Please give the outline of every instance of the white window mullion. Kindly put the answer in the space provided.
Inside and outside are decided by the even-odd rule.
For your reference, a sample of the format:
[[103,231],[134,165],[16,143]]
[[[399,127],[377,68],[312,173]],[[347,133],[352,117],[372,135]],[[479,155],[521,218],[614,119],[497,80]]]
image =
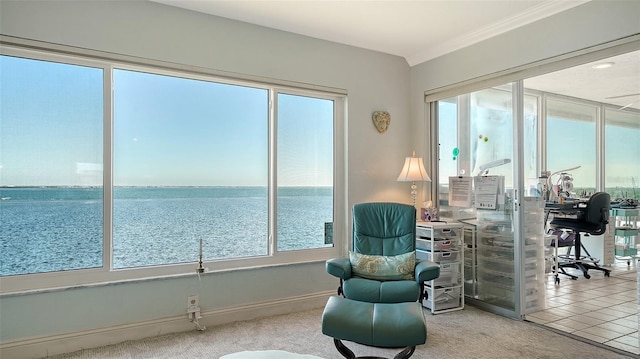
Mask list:
[[269,169],[268,180],[268,208],[269,212],[268,219],[268,254],[272,256],[276,253],[277,243],[277,114],[277,92],[273,87],[269,91],[269,109],[268,142],[269,146],[268,153],[268,164]]
[[606,163],[605,165],[606,158],[605,153],[606,143],[604,113],[604,105],[599,105],[596,110],[596,175],[597,173],[596,182],[596,191],[605,191],[605,173]]
[[113,66],[106,66],[104,69],[104,116],[103,121],[104,125],[103,140],[103,146],[104,150],[103,157],[103,252],[103,269],[110,271],[113,270],[113,186],[113,178],[112,174],[113,164],[113,95],[114,91],[113,78]]

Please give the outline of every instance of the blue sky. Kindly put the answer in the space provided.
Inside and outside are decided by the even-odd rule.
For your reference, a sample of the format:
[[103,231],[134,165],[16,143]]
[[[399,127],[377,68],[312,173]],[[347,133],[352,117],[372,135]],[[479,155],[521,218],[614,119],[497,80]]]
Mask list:
[[[255,88],[114,69],[113,179],[115,185],[140,186],[263,186],[267,184],[268,144],[268,90]],[[0,60],[0,167],[0,185],[101,185],[100,174],[91,170],[101,167],[103,159],[103,70],[2,56]],[[280,94],[279,99],[279,185],[332,186],[333,102],[329,100]]]
[[38,61],[28,61],[1,55],[0,60],[0,155],[0,185],[26,185],[65,184],[72,179],[79,182],[83,180],[77,173],[76,163],[102,163],[102,157],[102,69],[96,69],[75,67]]
[[198,81],[126,71],[116,70],[114,76],[115,87],[114,106],[114,181],[116,185],[204,185],[267,185],[267,158],[268,94],[266,90]]

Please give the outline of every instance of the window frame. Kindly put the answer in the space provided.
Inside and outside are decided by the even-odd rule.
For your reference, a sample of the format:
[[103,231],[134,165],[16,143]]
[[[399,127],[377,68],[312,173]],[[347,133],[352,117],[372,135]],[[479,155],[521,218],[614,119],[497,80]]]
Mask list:
[[[0,296],[55,290],[64,288],[92,286],[115,282],[143,281],[171,277],[186,277],[221,272],[305,263],[318,262],[344,254],[347,247],[347,228],[348,218],[346,190],[346,114],[347,94],[345,90],[316,85],[311,85],[239,74],[179,64],[169,63],[59,45],[9,38],[3,35],[0,39],[0,55],[12,56],[44,61],[48,61],[103,69],[104,106],[103,131],[103,267],[0,277]],[[268,145],[268,199],[269,223],[267,237],[269,252],[264,256],[219,259],[205,262],[206,271],[202,274],[196,273],[197,262],[117,269],[113,268],[112,252],[113,234],[113,91],[113,69],[121,69],[243,86],[267,89],[269,94]],[[277,135],[275,112],[278,93],[332,100],[334,104],[333,120],[333,211],[334,243],[332,247],[279,251],[275,242],[276,191],[277,183],[276,159]]]

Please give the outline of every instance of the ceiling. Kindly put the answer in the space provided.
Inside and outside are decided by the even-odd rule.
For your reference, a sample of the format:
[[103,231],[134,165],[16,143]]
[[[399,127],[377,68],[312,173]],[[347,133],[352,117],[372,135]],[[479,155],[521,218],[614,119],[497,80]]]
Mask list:
[[[619,107],[640,109],[640,51],[633,52],[609,58],[532,78],[525,79],[525,87],[532,89],[575,97],[599,102],[612,104]],[[593,67],[605,63],[612,63],[610,67],[598,69]]]
[[[151,0],[159,3],[321,39],[354,46],[403,57],[411,67],[415,65],[588,2],[588,0],[568,0],[564,1],[542,0],[368,0]],[[629,107],[640,108],[640,52],[605,60],[615,62],[613,67],[596,71],[589,64],[526,80],[525,87],[608,103],[622,107],[634,103]]]

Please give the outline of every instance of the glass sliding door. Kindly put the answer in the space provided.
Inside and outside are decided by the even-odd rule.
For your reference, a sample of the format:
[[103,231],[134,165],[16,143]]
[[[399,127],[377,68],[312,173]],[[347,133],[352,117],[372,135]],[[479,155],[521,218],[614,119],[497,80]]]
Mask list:
[[[519,317],[526,311],[544,304],[544,272],[540,273],[536,264],[543,256],[542,236],[543,230],[540,202],[526,198],[525,179],[537,177],[537,131],[538,112],[537,97],[527,96],[524,101],[520,82],[507,85],[486,89],[438,101],[437,127],[439,150],[438,173],[438,203],[442,220],[462,222],[465,226],[465,298],[477,305],[507,316]],[[469,203],[459,202],[456,181],[469,181],[472,189]],[[521,223],[532,218],[536,220],[534,235],[530,236],[520,229]]]
[[[568,186],[558,178],[570,175],[572,182],[562,194],[575,198],[601,191],[611,194],[613,211],[631,209],[640,199],[640,159],[640,110],[637,89],[621,90],[610,74],[600,76],[594,62],[506,85],[450,97],[453,91],[465,92],[452,86],[437,92],[426,92],[425,97],[430,106],[431,143],[439,143],[438,157],[432,156],[432,170],[438,183],[433,189],[442,220],[463,222],[465,301],[496,313],[527,320],[628,352],[637,354],[637,308],[636,267],[618,252],[620,244],[631,246],[633,242],[619,242],[615,226],[622,225],[622,234],[631,225],[640,226],[636,220],[613,221],[623,216],[612,216],[607,234],[584,236],[582,243],[601,266],[612,266],[611,278],[596,283],[581,276],[576,280],[553,284],[553,255],[544,256],[544,203],[540,198],[546,188],[539,177],[554,173],[549,182],[561,189]],[[469,176],[475,179],[478,171],[487,176],[500,175],[505,179],[504,202],[497,201],[497,209],[478,208],[471,195],[471,205],[463,207],[453,201],[455,188],[449,184],[450,178]],[[577,330],[560,324],[575,317],[571,309],[589,304],[588,318],[602,318],[603,324]],[[575,294],[587,286],[601,286],[602,299],[597,306]],[[623,68],[625,64],[637,64],[637,52],[608,59],[599,59],[596,63],[609,62]],[[621,334],[612,339],[606,330],[593,334],[613,321],[624,323]],[[510,157],[511,162],[480,172],[480,166],[487,161]],[[616,276],[631,278],[633,283],[623,289],[617,285]],[[581,91],[597,87],[602,96]],[[478,194],[478,186],[474,180],[472,192]],[[498,95],[500,91],[511,93],[511,97]],[[505,206],[512,197],[514,206]],[[468,83],[476,89],[479,83]]]
[[471,153],[471,174],[474,185],[474,205],[476,212],[477,299],[502,311],[515,313],[517,300],[516,295],[515,255],[513,197],[513,179],[514,152],[513,129],[514,124],[511,92],[501,89],[493,88],[470,93],[470,121],[469,146]]

